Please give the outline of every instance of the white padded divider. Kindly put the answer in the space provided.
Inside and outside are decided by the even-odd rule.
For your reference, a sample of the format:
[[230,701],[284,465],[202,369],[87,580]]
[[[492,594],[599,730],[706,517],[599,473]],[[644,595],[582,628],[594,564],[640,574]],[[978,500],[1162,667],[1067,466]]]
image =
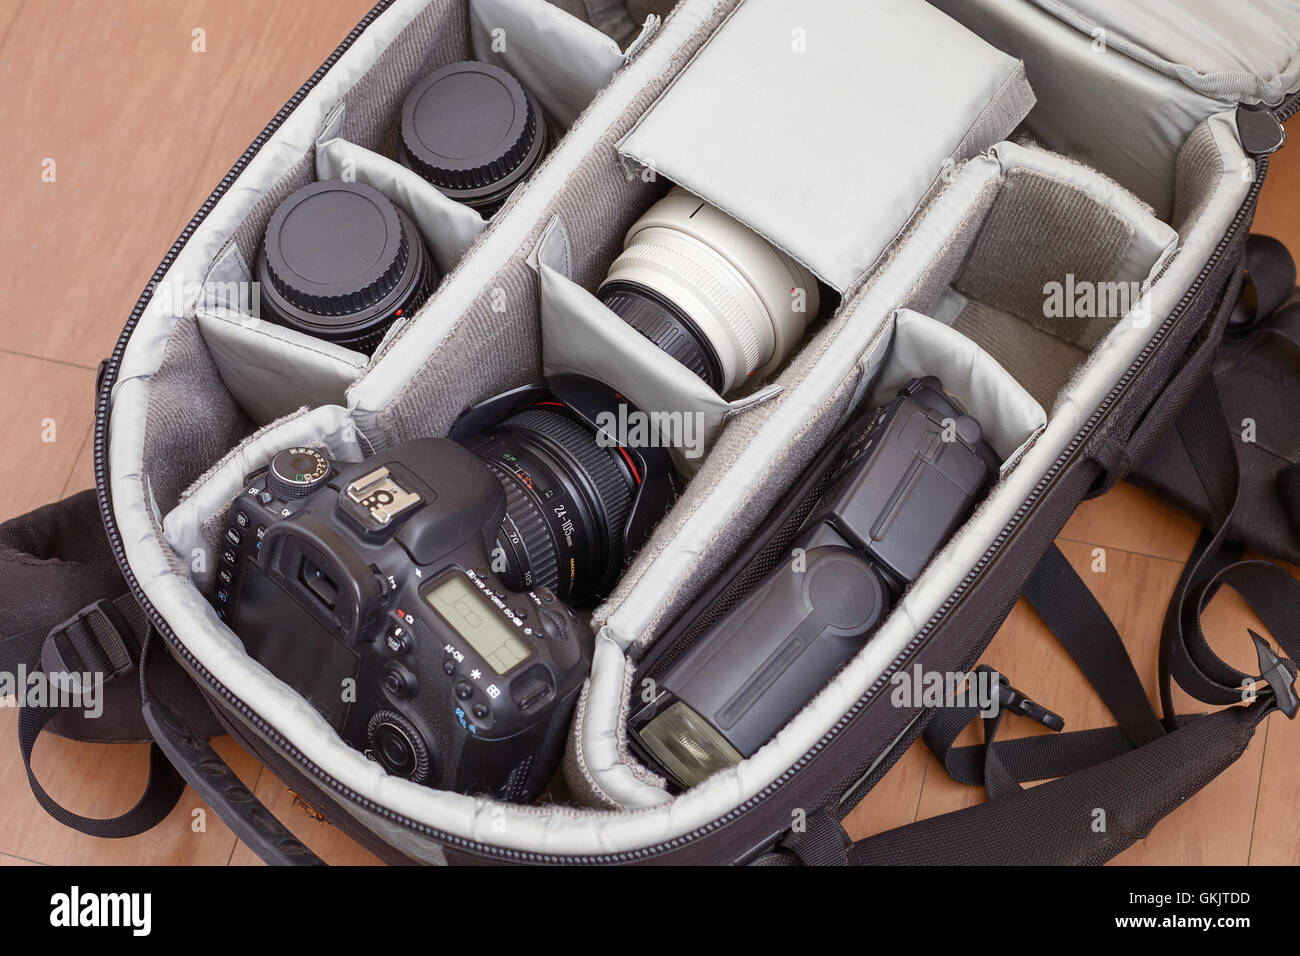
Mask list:
[[318,180],[343,179],[368,184],[402,207],[414,221],[442,274],[450,272],[473,241],[487,228],[488,222],[474,209],[448,197],[417,174],[394,160],[353,143],[337,135],[344,118],[344,105],[340,104],[326,120],[315,145],[316,175]]
[[841,292],[867,271],[913,216],[915,210],[953,161],[966,159],[1009,135],[1034,103],[1019,64],[922,0],[827,0],[795,5],[778,0],[745,0],[620,144],[622,154],[689,190],[754,229]]
[[549,115],[567,129],[625,62],[625,55],[611,37],[544,0],[469,0],[471,35],[475,57],[506,69],[534,94]]
[[1010,142],[997,144],[992,150],[1005,172],[1015,169],[1030,169],[1057,181],[1069,184],[1095,201],[1109,208],[1133,229],[1133,238],[1125,258],[1111,277],[1112,281],[1145,283],[1162,270],[1177,248],[1178,236],[1173,228],[1158,219],[1126,189],[1111,179],[1098,175],[1095,170],[1057,154],[1040,149],[1029,149]]
[[1003,461],[1003,475],[1013,468],[1028,446],[1047,424],[1046,412],[1006,370],[968,338],[933,318],[906,309],[895,312],[889,350],[874,375],[875,382],[865,407],[882,407],[894,398],[898,390],[914,378],[931,375],[938,376],[947,391],[981,424],[985,438]]
[[655,439],[665,443],[683,475],[692,475],[728,418],[779,394],[780,386],[772,383],[731,402],[718,395],[702,380],[631,327],[590,293],[547,265],[539,265],[544,372],[548,375],[570,373],[588,376],[602,382],[618,382],[618,388],[640,412],[663,416],[657,420],[670,424],[666,432]]
[[206,278],[195,306],[196,321],[210,354],[228,390],[253,421],[267,424],[303,406],[342,405],[348,385],[358,377],[369,359],[363,354],[261,318],[258,288],[234,241],[218,255]]

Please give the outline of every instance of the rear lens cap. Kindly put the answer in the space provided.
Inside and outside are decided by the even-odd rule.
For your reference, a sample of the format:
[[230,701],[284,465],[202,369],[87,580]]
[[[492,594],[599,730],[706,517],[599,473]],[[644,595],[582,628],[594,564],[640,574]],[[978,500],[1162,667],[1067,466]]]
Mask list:
[[307,334],[366,352],[371,352],[395,317],[413,313],[432,290],[436,270],[410,217],[373,187],[361,183],[330,180],[309,184],[292,193],[272,214],[257,264],[263,308],[274,321]]
[[541,109],[535,98],[507,71],[488,63],[469,61],[451,64],[422,79],[408,94],[402,108],[400,132],[402,162],[449,197],[484,212],[493,211],[507,198],[510,191],[534,168],[547,149],[549,136]]

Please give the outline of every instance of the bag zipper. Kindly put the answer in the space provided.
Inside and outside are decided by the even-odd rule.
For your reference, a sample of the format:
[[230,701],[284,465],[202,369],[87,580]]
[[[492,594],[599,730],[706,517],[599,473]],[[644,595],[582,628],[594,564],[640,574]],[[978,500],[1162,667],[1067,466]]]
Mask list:
[[[125,348],[155,288],[190,237],[268,139],[374,20],[391,6],[394,0],[379,0],[259,134],[201,206],[164,257],[140,297],[101,372],[97,388],[93,459],[97,497],[110,544],[126,581],[154,627],[170,647],[215,694],[319,784],[370,813],[444,845],[502,861],[544,864],[601,864],[645,861],[704,837],[757,807],[804,768],[871,703],[876,692],[928,639],[962,599],[1064,468],[1074,461],[1084,443],[1125,391],[1207,280],[1258,199],[1268,167],[1268,156],[1257,158],[1258,172],[1247,198],[1203,270],[1137,358],[1012,517],[976,565],[882,675],[807,753],[760,791],[716,819],[685,834],[648,847],[599,855],[562,855],[538,853],[480,843],[435,828],[381,806],[353,791],[322,770],[212,675],[184,645],[145,595],[128,563],[108,492],[107,447],[110,397]],[[1299,93],[1274,111],[1282,122],[1300,111]]]

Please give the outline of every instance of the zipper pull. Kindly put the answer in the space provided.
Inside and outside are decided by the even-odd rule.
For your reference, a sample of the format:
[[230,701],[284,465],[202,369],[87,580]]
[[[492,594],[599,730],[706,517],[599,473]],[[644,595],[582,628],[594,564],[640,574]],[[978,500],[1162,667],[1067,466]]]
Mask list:
[[1274,113],[1266,108],[1251,107],[1241,104],[1236,110],[1236,122],[1240,140],[1244,150],[1250,155],[1259,156],[1275,153],[1286,144],[1287,134],[1283,125]]

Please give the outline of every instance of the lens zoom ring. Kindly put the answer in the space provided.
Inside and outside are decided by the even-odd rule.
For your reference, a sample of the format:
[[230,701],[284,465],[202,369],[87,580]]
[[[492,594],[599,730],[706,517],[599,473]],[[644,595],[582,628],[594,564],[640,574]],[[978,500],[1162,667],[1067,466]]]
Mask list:
[[498,478],[505,492],[507,519],[519,534],[523,547],[523,557],[527,562],[531,580],[530,589],[535,590],[540,587],[556,589],[558,582],[558,567],[555,546],[549,527],[535,500],[524,491],[518,478],[490,458],[483,458],[484,462]]
[[511,417],[503,425],[530,430],[547,438],[574,459],[593,487],[597,496],[594,511],[605,516],[607,524],[606,530],[609,547],[609,565],[620,568],[623,560],[623,530],[633,502],[633,491],[612,455],[618,452],[599,446],[591,431],[562,414],[540,409],[532,409]]
[[746,374],[755,370],[760,364],[759,341],[751,320],[757,318],[765,321],[765,317],[750,317],[737,299],[727,290],[726,286],[693,259],[670,247],[651,241],[638,239],[618,257],[625,263],[641,262],[656,268],[652,271],[666,270],[683,278],[706,299],[713,303],[719,315],[735,336],[745,358]]

